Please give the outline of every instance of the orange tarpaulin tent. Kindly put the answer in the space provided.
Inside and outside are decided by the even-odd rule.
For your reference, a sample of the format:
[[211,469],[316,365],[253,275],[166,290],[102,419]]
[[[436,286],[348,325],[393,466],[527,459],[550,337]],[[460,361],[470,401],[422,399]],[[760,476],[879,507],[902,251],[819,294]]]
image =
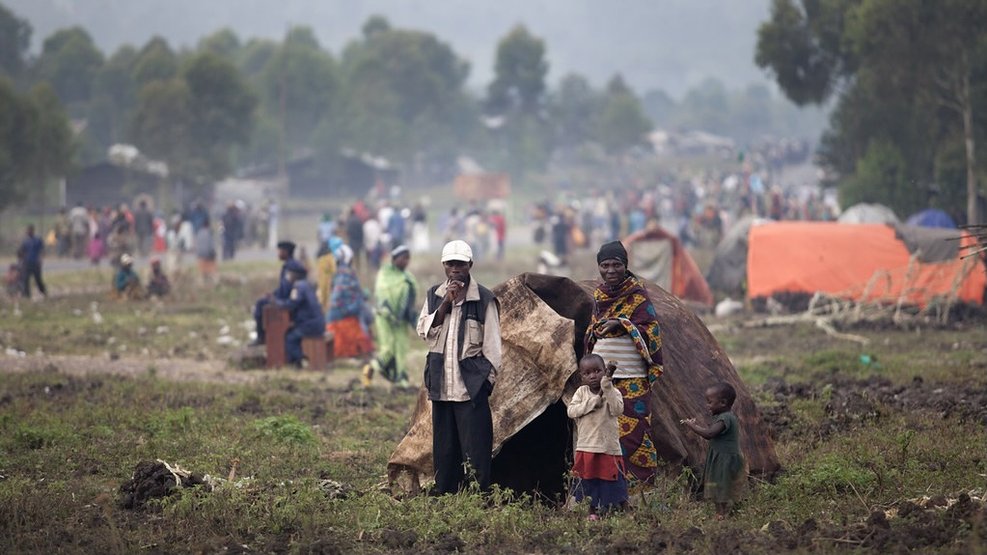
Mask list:
[[[982,305],[987,275],[979,258],[953,259],[944,262],[924,263],[910,253],[904,242],[898,238],[894,227],[881,224],[841,224],[825,222],[780,222],[769,225],[751,227],[747,265],[749,298],[765,297],[784,292],[826,293],[859,301],[878,302],[896,302],[903,294],[906,302],[924,307],[934,296],[944,296],[955,290],[958,300]],[[960,243],[972,240],[968,234]]]
[[711,291],[697,264],[684,247],[679,239],[659,226],[653,226],[631,234],[622,240],[629,253],[629,266],[637,275],[657,284],[681,299],[711,307],[714,299]]

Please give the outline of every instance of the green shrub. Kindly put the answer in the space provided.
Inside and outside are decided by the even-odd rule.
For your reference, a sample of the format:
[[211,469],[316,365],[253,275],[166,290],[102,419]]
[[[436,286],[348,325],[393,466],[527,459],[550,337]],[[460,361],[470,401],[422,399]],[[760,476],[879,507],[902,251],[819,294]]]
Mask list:
[[16,447],[27,450],[34,450],[43,448],[52,445],[57,438],[57,433],[53,430],[46,428],[24,425],[19,427],[14,431],[13,438],[13,442]]
[[811,354],[804,359],[804,364],[810,369],[829,372],[844,371],[855,369],[858,363],[858,355],[844,351],[830,350],[823,350]]
[[271,437],[281,442],[308,445],[316,443],[316,437],[310,426],[298,420],[295,416],[289,415],[284,415],[280,416],[272,416],[254,421],[254,428],[266,436]]
[[815,461],[809,461],[801,469],[797,469],[789,477],[793,484],[805,490],[817,493],[843,493],[855,491],[862,492],[872,487],[875,481],[875,475],[851,461],[834,454],[828,454]]

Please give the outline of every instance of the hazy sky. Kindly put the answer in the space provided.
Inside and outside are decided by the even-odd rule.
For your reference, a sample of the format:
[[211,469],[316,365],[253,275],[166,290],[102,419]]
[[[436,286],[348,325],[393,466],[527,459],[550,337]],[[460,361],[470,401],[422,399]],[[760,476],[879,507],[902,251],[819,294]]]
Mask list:
[[282,37],[288,25],[311,25],[324,45],[337,55],[345,43],[359,35],[362,23],[372,14],[384,14],[394,26],[428,30],[452,45],[458,54],[471,62],[471,85],[480,89],[490,80],[497,41],[518,22],[546,41],[553,84],[563,73],[576,70],[599,85],[619,71],[640,92],[659,87],[676,96],[708,76],[718,77],[731,87],[741,87],[753,82],[767,83],[768,79],[752,62],[757,26],[768,16],[769,0],[472,0],[0,0],[21,17],[28,18],[34,29],[33,42],[36,50],[45,36],[61,27],[80,25],[87,29],[104,51],[111,51],[123,43],[142,44],[157,33],[179,46],[191,46],[204,35],[222,27],[231,27],[242,37]]

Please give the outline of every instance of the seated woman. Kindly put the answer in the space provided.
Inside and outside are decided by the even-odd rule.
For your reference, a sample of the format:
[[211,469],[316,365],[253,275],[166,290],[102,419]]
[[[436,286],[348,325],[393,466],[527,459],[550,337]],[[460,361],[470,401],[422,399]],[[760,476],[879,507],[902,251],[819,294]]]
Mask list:
[[361,323],[361,316],[367,299],[352,266],[353,252],[349,246],[344,244],[336,250],[337,268],[333,281],[328,312],[326,316],[326,330],[334,334],[334,357],[339,358],[360,357],[373,353],[373,343],[367,331]]
[[301,368],[303,359],[302,338],[307,337],[317,337],[321,338],[324,334],[324,321],[320,305],[316,297],[315,291],[306,279],[307,271],[300,261],[294,259],[290,259],[285,263],[286,275],[291,284],[289,298],[276,300],[277,304],[290,312],[291,325],[285,334],[285,350],[288,363]]
[[657,453],[650,429],[650,398],[652,384],[662,373],[662,340],[656,312],[640,279],[627,270],[628,256],[626,250],[618,240],[602,246],[597,256],[598,266],[603,283],[594,291],[594,314],[585,339],[587,353],[591,352],[617,364],[617,369],[613,375],[613,384],[621,393],[624,405],[623,415],[619,417],[621,449],[625,460],[629,485],[632,490],[653,483],[657,466]]
[[114,278],[113,286],[115,295],[119,298],[132,300],[145,298],[145,293],[140,283],[140,280],[137,274],[133,269],[133,257],[129,254],[123,253],[119,259],[119,268]]

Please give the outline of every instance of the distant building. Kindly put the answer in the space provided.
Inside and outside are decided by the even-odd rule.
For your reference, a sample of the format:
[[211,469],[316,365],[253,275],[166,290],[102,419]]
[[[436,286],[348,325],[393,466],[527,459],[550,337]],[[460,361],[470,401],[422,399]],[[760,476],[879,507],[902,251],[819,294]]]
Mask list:
[[105,161],[83,168],[73,175],[66,178],[65,193],[65,204],[72,207],[80,201],[85,205],[99,206],[116,205],[124,202],[132,204],[138,195],[146,194],[154,198],[160,198],[162,192],[167,190],[170,185],[167,178],[142,170],[120,166],[109,161]]
[[[317,159],[314,152],[306,150],[291,158],[285,165],[288,195],[292,197],[319,198],[345,196],[363,198],[379,182],[392,184],[397,181],[399,173],[388,160],[365,153],[359,153],[350,149],[342,149],[335,160],[323,161]],[[283,186],[278,182],[279,170],[275,162],[245,169],[237,173],[236,179],[264,184],[272,191]]]
[[716,154],[726,156],[732,155],[736,148],[733,140],[729,138],[702,131],[694,131],[676,132],[658,129],[648,135],[648,139],[657,154],[694,155]]
[[180,200],[181,193],[180,186],[177,190],[170,179],[167,165],[163,162],[151,160],[144,156],[133,145],[115,144],[108,149],[107,160],[83,168],[66,178],[64,203],[68,206],[73,206],[79,202],[87,205],[98,206],[117,205],[121,203],[133,204],[136,197],[140,195],[146,195],[159,200],[164,194]]

